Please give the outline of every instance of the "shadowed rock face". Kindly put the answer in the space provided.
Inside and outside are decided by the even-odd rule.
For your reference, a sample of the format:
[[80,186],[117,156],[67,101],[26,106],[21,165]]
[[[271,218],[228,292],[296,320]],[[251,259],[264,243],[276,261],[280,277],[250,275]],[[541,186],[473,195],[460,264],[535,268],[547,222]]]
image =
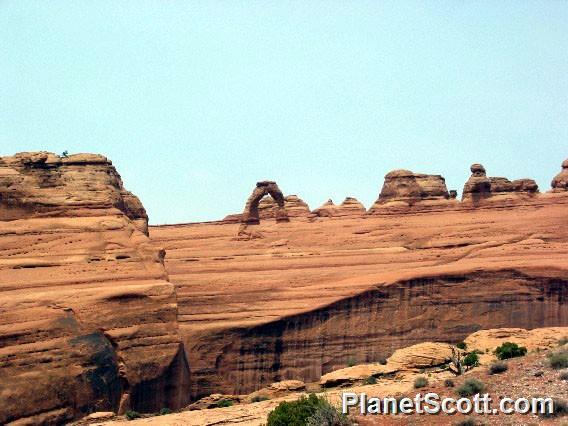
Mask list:
[[130,408],[139,411],[156,411],[163,407],[181,407],[188,401],[189,371],[177,324],[177,305],[174,286],[168,282],[163,263],[164,252],[152,244],[147,236],[147,215],[139,199],[124,189],[120,177],[109,160],[99,155],[83,154],[62,157],[42,152],[20,154],[0,159],[0,424],[18,420],[32,424],[61,424],[94,411],[123,411]]
[[469,200],[478,201],[482,199],[490,197],[491,191],[491,180],[487,177],[485,168],[480,164],[473,164],[470,168],[472,174],[464,186],[462,196],[462,200]]
[[556,175],[552,181],[551,185],[552,187],[552,191],[557,192],[568,191],[568,159],[562,163],[562,169],[560,173]]

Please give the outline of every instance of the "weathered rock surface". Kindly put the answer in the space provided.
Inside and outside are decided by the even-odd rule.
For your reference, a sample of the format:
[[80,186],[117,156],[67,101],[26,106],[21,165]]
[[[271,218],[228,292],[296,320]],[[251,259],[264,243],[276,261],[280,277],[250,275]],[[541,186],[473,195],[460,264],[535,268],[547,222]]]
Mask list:
[[335,205],[331,199],[318,208],[313,213],[314,215],[320,217],[359,217],[365,214],[366,210],[363,204],[353,197],[346,197],[344,201],[339,205]]
[[177,324],[177,306],[174,286],[168,282],[163,263],[164,253],[153,245],[146,235],[146,212],[136,197],[124,190],[120,177],[110,162],[103,156],[83,154],[62,158],[50,153],[24,153],[0,158],[0,354],[0,424],[17,421],[23,424],[60,424],[96,411],[118,411],[130,408],[140,411],[158,410],[162,407],[182,407],[188,400],[189,372]]
[[536,350],[542,350],[557,346],[560,339],[568,337],[568,329],[565,327],[553,327],[549,328],[542,328],[533,330],[529,330],[518,328],[510,328],[481,330],[476,332],[469,336],[464,340],[469,351],[478,350],[482,352],[488,351],[491,353],[499,346],[506,342],[516,343],[520,346],[526,347],[529,351]]
[[186,407],[186,410],[190,411],[207,409],[211,409],[215,408],[222,407],[224,402],[230,402],[230,404],[239,403],[241,402],[241,397],[234,395],[212,394],[208,396],[203,398],[202,398]]
[[463,194],[463,202],[468,203],[479,204],[516,202],[520,199],[530,199],[539,193],[538,186],[534,180],[530,179],[520,179],[512,181],[504,177],[487,177],[485,169],[481,164],[475,164],[471,166],[472,175],[464,187]]
[[279,224],[267,222],[256,227],[264,238],[237,242],[233,238],[238,225],[201,224],[150,228],[150,237],[167,249],[166,268],[177,289],[180,329],[186,348],[192,375],[192,396],[203,396],[211,393],[246,394],[281,380],[317,381],[324,374],[346,366],[350,358],[365,363],[391,356],[397,349],[426,341],[456,343],[477,330],[504,327],[568,326],[568,271],[565,260],[568,255],[568,226],[565,219],[568,208],[568,196],[561,194],[538,194],[533,197],[482,209],[467,205],[425,213],[398,215],[368,215],[364,218],[345,217],[335,220],[301,221]]
[[[266,195],[270,195],[273,201],[271,211],[277,222],[284,222],[289,220],[285,207],[284,197],[277,184],[273,181],[262,181],[257,183],[255,188],[247,200],[241,220],[243,224],[258,224],[260,220],[260,203]],[[267,200],[263,207],[265,210],[270,207],[266,204],[270,202]]]
[[551,184],[553,191],[557,191],[559,192],[564,191],[568,191],[568,158],[561,165],[562,169],[561,172],[554,177]]
[[440,175],[431,175],[412,172],[408,170],[395,170],[388,173],[385,177],[384,184],[378,199],[370,209],[370,213],[381,212],[391,209],[406,209],[418,203],[427,205],[436,204],[437,201],[446,204],[450,197],[445,183],[445,179]]
[[267,387],[254,392],[246,396],[245,401],[249,403],[269,399],[279,398],[292,393],[304,391],[306,389],[306,385],[303,381],[297,380],[284,380],[286,381],[276,382]]

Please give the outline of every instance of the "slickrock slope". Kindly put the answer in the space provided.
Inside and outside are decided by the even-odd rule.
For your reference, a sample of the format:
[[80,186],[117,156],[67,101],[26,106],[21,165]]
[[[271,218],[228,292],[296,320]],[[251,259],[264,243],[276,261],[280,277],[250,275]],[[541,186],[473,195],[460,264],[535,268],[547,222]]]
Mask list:
[[189,359],[192,376],[192,397],[203,396],[212,393],[245,394],[277,381],[291,379],[317,382],[321,375],[345,366],[354,358],[358,362],[375,362],[392,354],[396,349],[425,341],[457,342],[476,330],[501,327],[568,326],[568,224],[568,194],[555,193],[521,197],[507,204],[470,205],[453,200],[457,207],[430,211],[410,210],[405,214],[377,214],[353,217],[282,223],[267,219],[254,227],[260,238],[237,240],[238,224],[196,224],[150,228],[150,237],[167,250],[166,268],[177,289],[180,329]]
[[120,177],[109,160],[99,155],[83,154],[61,157],[48,153],[23,153],[0,160],[0,424],[16,421],[20,424],[62,423],[95,411],[123,411],[129,408],[145,411],[158,410],[162,407],[182,407],[188,400],[189,372],[177,327],[177,307],[174,286],[168,282],[163,263],[164,253],[155,247],[146,236],[147,216],[139,200],[123,188]]

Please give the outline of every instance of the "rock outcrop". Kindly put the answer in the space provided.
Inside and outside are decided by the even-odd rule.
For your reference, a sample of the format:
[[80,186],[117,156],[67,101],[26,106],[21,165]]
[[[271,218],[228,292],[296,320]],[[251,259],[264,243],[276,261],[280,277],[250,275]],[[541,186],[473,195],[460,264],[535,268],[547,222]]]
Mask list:
[[351,358],[361,362],[371,362],[391,356],[397,349],[426,341],[457,343],[476,330],[499,327],[568,326],[566,254],[568,250],[568,226],[565,219],[568,208],[568,196],[540,194],[534,196],[535,203],[488,206],[481,209],[469,207],[443,208],[419,214],[337,217],[332,220],[296,221],[284,226],[266,220],[256,227],[265,238],[233,243],[235,225],[203,224],[149,228],[151,238],[167,249],[166,266],[170,279],[177,286],[180,328],[189,358],[192,376],[192,396],[197,397],[212,393],[245,394],[264,387],[275,381],[295,379],[307,382],[319,380],[322,375],[346,366]]
[[382,213],[390,211],[404,211],[414,206],[418,208],[430,208],[437,205],[447,205],[450,195],[447,189],[444,178],[440,175],[431,175],[412,172],[408,170],[395,170],[390,172],[385,176],[384,185],[378,198],[369,211],[371,213]]
[[480,164],[474,164],[470,167],[472,174],[466,183],[463,190],[463,196],[462,200],[467,203],[480,204],[489,202],[494,203],[512,201],[534,197],[539,192],[538,186],[534,180],[530,179],[520,179],[512,181],[504,177],[487,177],[485,168]]
[[47,152],[25,152],[9,157],[0,157],[0,221],[40,217],[90,217],[123,213],[136,224],[141,231],[147,234],[147,216],[146,211],[137,197],[124,189],[120,176],[105,156],[92,154],[79,154],[63,157]]
[[561,165],[562,169],[561,172],[554,177],[551,183],[552,191],[559,192],[568,191],[568,158]]
[[[309,217],[313,216],[310,211],[308,204],[296,195],[284,196],[284,208],[288,217],[288,218]],[[276,219],[279,207],[275,200],[269,195],[267,195],[262,198],[258,204],[258,215],[260,220],[272,219]],[[241,222],[243,218],[243,214],[232,214],[227,216],[223,220],[224,223],[237,223]]]
[[339,205],[335,205],[331,199],[330,199],[317,209],[313,211],[313,214],[318,217],[358,217],[365,214],[366,210],[363,204],[353,197],[346,197],[344,201]]
[[103,156],[84,154],[62,157],[43,152],[19,154],[0,158],[0,336],[0,424],[17,421],[23,424],[62,424],[96,411],[123,412],[128,409],[154,411],[164,407],[183,407],[188,401],[189,371],[177,323],[177,306],[174,286],[168,282],[163,263],[165,253],[154,246],[146,235],[147,219],[143,206],[135,196],[124,190],[120,177],[110,162]]

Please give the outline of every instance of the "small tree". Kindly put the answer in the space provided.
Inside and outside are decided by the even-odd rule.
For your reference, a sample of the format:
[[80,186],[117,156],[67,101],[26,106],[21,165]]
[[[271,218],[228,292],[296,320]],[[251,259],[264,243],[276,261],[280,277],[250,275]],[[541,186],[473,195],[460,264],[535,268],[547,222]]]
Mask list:
[[68,158],[68,154],[69,154],[67,150],[66,150],[62,152],[61,156],[64,158]]

